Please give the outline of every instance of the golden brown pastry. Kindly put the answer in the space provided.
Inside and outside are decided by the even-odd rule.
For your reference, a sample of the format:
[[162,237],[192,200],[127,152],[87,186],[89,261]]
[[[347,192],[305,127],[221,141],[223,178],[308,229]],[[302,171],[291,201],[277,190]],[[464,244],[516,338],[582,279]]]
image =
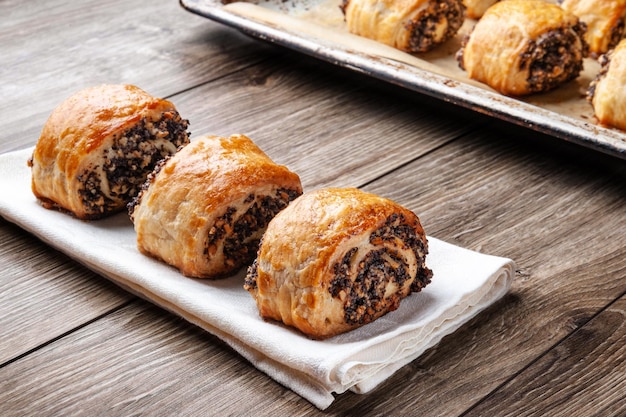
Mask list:
[[457,54],[457,59],[461,68],[467,71],[468,77],[486,84],[504,95],[518,96],[547,91],[578,77],[583,67],[583,59],[588,53],[588,47],[584,39],[585,26],[576,16],[565,11],[557,5],[538,0],[508,0],[499,2],[490,7],[476,24]]
[[380,42],[410,53],[425,52],[453,37],[464,23],[464,6],[462,0],[344,0],[342,6],[348,30],[352,33]]
[[626,0],[601,1],[595,0],[562,0],[561,7],[565,10],[579,17],[579,19],[587,25],[587,31],[585,35],[585,39],[589,45],[589,50],[591,55],[596,57],[608,51],[615,46],[625,36],[626,10]]
[[432,272],[424,265],[428,249],[426,236],[418,218],[413,212],[388,199],[352,188],[327,188],[303,194],[271,221],[262,239],[257,258],[249,269],[244,286],[252,295],[263,318],[277,320],[294,327],[310,337],[319,339],[333,336],[364,325],[399,307],[401,300],[411,293],[419,291],[430,282]]
[[45,207],[67,211],[82,219],[96,219],[124,209],[130,200],[138,193],[148,174],[161,159],[176,152],[178,148],[188,143],[187,120],[182,119],[172,103],[152,96],[137,87],[129,85],[101,85],[82,90],[71,96],[54,109],[44,126],[29,163],[32,168],[32,191]]
[[485,11],[499,0],[464,0],[464,4],[466,8],[466,16],[473,19],[477,19],[481,18]]
[[602,124],[615,127],[626,130],[626,93],[623,88],[626,84],[626,40],[622,40],[616,47],[607,54],[600,56],[601,69],[598,75],[591,83],[588,91],[587,98],[592,104],[596,118]]
[[225,276],[253,262],[258,246],[259,240],[270,219],[303,192],[299,177],[284,166],[275,163],[245,135],[234,135],[227,138],[215,136],[205,136],[195,139],[178,153],[160,164],[150,176],[138,197],[128,207],[137,235],[137,244],[140,251],[176,267],[186,276],[201,278],[217,278]]

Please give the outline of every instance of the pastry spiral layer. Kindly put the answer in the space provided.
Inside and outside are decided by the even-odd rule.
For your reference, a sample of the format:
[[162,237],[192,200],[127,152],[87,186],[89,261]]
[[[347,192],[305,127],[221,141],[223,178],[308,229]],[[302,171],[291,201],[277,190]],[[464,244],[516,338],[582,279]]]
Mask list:
[[600,123],[604,125],[616,127],[626,131],[626,94],[624,91],[624,85],[626,85],[626,40],[622,40],[614,49],[600,57],[601,69],[597,76],[590,84],[587,94],[587,98],[593,106],[595,116]]
[[426,236],[417,216],[409,210],[390,200],[352,188],[328,188],[306,193],[294,201],[271,221],[262,239],[256,260],[248,270],[244,286],[255,299],[261,316],[283,322],[314,338],[326,338],[364,325],[399,307],[400,301],[413,292],[419,291],[429,283],[433,272],[424,264],[428,248]]
[[352,33],[375,40],[401,50],[412,53],[425,52],[453,37],[458,32],[464,21],[464,6],[462,0],[344,0],[342,6],[348,30]]
[[197,138],[175,155],[162,162],[149,177],[139,195],[129,206],[129,212],[137,234],[137,246],[142,253],[160,259],[177,268],[186,276],[201,278],[220,278],[251,264],[256,254],[260,238],[271,218],[303,192],[299,177],[284,166],[276,164],[256,145],[245,135],[234,135],[227,138],[215,136],[205,136]]
[[476,24],[469,36],[464,39],[462,47],[457,54],[457,59],[461,68],[467,71],[468,77],[486,84],[505,95],[518,96],[547,91],[577,77],[583,68],[583,60],[588,54],[588,46],[584,38],[586,27],[576,16],[565,11],[557,5],[538,0],[508,0],[499,2],[490,7]]
[[29,163],[32,169],[32,191],[46,208],[55,208],[70,212],[81,219],[96,219],[124,209],[135,196],[158,161],[174,153],[189,142],[187,128],[188,122],[181,117],[171,102],[153,97],[139,88],[129,85],[102,85],[81,90],[67,99],[54,109],[44,126]]

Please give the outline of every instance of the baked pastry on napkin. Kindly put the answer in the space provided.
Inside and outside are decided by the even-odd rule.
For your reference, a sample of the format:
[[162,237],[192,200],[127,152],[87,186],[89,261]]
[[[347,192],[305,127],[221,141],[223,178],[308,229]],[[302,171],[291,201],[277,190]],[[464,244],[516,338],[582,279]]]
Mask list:
[[342,7],[349,32],[361,36],[372,39],[409,53],[426,52],[453,37],[461,27],[465,18],[464,14],[465,8],[462,0],[343,0]]
[[[365,326],[326,340],[316,340],[302,336],[293,330],[262,319],[253,298],[242,286],[243,273],[218,281],[211,281],[186,278],[176,269],[155,261],[136,250],[136,234],[127,216],[121,213],[98,222],[83,222],[44,208],[36,203],[28,187],[30,176],[24,161],[32,152],[31,148],[0,155],[0,198],[0,215],[126,289],[178,315],[220,338],[260,370],[320,408],[326,409],[343,393],[349,390],[361,394],[369,392],[388,379],[394,372],[420,356],[506,294],[515,276],[516,266],[512,260],[468,250],[428,235],[428,267],[434,271],[435,277],[425,290],[404,299],[398,309]],[[498,314],[496,308],[490,315]]]
[[426,236],[418,218],[413,212],[388,199],[353,188],[328,188],[306,193],[294,201],[271,221],[263,237],[256,260],[249,270],[245,280],[245,287],[255,298],[261,317],[277,320],[294,327],[313,338],[325,338],[339,334],[371,322],[399,307],[401,301],[412,292],[418,292],[429,283],[433,272],[424,265],[428,247]]
[[220,278],[232,273],[251,263],[255,256],[259,240],[271,218],[303,192],[299,177],[284,166],[276,164],[250,139],[243,135],[233,135],[227,138],[216,136],[205,136],[197,138],[175,155],[160,164],[150,176],[138,197],[128,206],[136,233],[138,249],[145,254],[158,258],[177,268],[186,276],[201,278]]
[[457,55],[459,66],[467,72],[468,77],[488,85],[504,95],[518,96],[547,91],[576,78],[583,68],[583,60],[588,54],[588,46],[584,38],[586,26],[574,15],[563,10],[560,6],[540,0],[509,0],[496,3],[487,10],[468,36],[464,38],[462,46]]
[[47,120],[29,162],[32,169],[32,191],[46,208],[54,208],[69,212],[82,219],[97,219],[122,210],[137,193],[158,161],[176,152],[178,148],[188,143],[187,120],[182,119],[172,102],[152,96],[136,86],[110,84],[86,88],[68,98],[55,108]]

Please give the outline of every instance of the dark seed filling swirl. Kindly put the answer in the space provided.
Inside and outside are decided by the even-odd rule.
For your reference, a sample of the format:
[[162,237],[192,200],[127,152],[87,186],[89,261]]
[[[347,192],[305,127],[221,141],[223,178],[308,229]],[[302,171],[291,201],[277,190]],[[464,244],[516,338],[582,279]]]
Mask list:
[[[443,42],[451,38],[458,32],[464,21],[465,8],[462,2],[457,0],[447,0],[445,1],[430,1],[427,8],[423,11],[414,19],[407,23],[406,28],[410,34],[409,44],[407,49],[411,52],[425,52],[431,50],[434,46]],[[445,22],[447,22],[446,32],[440,40],[437,36],[438,27]]]
[[[187,131],[188,121],[184,119],[175,111],[164,112],[162,116],[158,121],[149,121],[144,118],[136,125],[114,139],[113,146],[109,149],[103,150],[104,163],[102,167],[95,167],[78,175],[78,180],[83,184],[79,192],[85,207],[97,217],[95,213],[102,214],[116,210],[123,206],[137,196],[148,175],[152,171],[159,161],[172,154],[177,149],[189,143],[189,135]],[[101,168],[108,185],[108,193],[103,190],[103,178],[99,172]]]
[[204,251],[205,255],[211,257],[217,252],[219,242],[224,239],[223,250],[225,265],[232,268],[237,266],[251,263],[254,259],[257,252],[261,236],[271,219],[283,209],[301,193],[296,190],[281,188],[272,196],[250,194],[243,203],[251,203],[248,209],[240,217],[235,217],[237,210],[233,207],[229,207],[223,215],[218,218],[208,232],[208,238]]
[[564,27],[546,32],[535,41],[530,41],[525,51],[521,56],[520,71],[529,70],[528,87],[531,92],[541,92],[550,90],[565,82],[569,81],[577,77],[583,68],[583,59],[588,53],[588,45],[583,37],[587,25],[579,21],[577,25]]
[[614,52],[613,49],[607,53],[602,55],[597,59],[600,65],[600,69],[599,71],[590,83],[588,89],[586,93],[586,100],[591,103],[595,95],[597,85],[601,80],[605,78],[609,70],[610,66],[611,59]]
[[617,44],[621,41],[624,36],[626,27],[626,22],[623,20],[619,20],[613,28],[611,29],[609,42],[607,46],[607,51],[612,49],[617,46]]
[[[168,155],[156,163],[152,171],[148,174],[146,179],[141,185],[139,191],[135,197],[127,204],[127,208],[131,221],[135,222],[134,221],[134,212],[136,208],[141,202],[142,198],[144,194],[155,180],[158,174],[167,162],[173,155]],[[179,147],[178,151],[179,150],[183,147]]]
[[[410,279],[408,263],[402,256],[399,250],[409,249],[413,251],[418,261],[418,269],[415,279],[411,285],[411,291],[415,292],[419,291],[430,282],[432,271],[425,266],[423,261],[427,252],[422,241],[412,228],[405,224],[405,219],[403,215],[394,214],[387,219],[385,225],[372,233],[369,239],[371,244],[382,247],[368,253],[359,263],[357,267],[357,274],[353,281],[350,275],[350,270],[357,252],[357,247],[353,248],[346,253],[341,261],[334,265],[334,278],[329,285],[329,291],[334,298],[344,298],[344,317],[347,324],[365,324],[374,320],[382,310],[391,311],[397,308],[402,298],[401,288],[406,281]],[[397,289],[396,293],[385,296],[387,286],[392,282],[396,284]],[[401,246],[396,250],[392,249],[398,242]]]
[[78,191],[86,208],[88,212],[93,213],[94,218],[107,213],[115,205],[115,201],[105,196],[101,191],[101,176],[94,170],[84,171],[84,172],[78,176],[78,180],[82,183],[82,187]]
[[[244,289],[248,291],[253,291],[257,289],[258,269],[258,263],[256,257],[252,264],[248,267],[246,275],[244,281]],[[259,245],[263,244],[260,240]]]

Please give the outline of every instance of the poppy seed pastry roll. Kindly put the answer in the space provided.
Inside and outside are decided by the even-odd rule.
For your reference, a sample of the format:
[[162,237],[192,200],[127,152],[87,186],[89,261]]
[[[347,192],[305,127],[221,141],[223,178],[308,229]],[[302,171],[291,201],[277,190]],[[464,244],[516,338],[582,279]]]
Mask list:
[[539,0],[508,0],[498,2],[489,8],[464,40],[461,48],[457,54],[458,65],[467,72],[468,77],[488,85],[504,95],[519,96],[548,91],[577,77],[583,68],[583,59],[588,55],[588,48],[584,36],[586,26],[574,15],[563,10],[560,6]]
[[465,20],[463,0],[343,0],[342,7],[349,32],[361,36],[372,39],[409,53],[425,52],[453,37],[458,31]]
[[614,49],[605,54],[600,57],[601,69],[595,78],[590,84],[587,94],[588,101],[592,104],[595,116],[600,123],[604,125],[616,127],[626,131],[626,93],[623,88],[626,84],[626,40],[622,40]]
[[216,136],[205,136],[197,138],[173,156],[162,162],[149,177],[139,195],[129,206],[129,212],[137,234],[137,246],[142,253],[160,259],[177,268],[186,276],[201,278],[220,278],[251,264],[256,254],[260,238],[271,218],[303,192],[299,177],[284,166],[276,164],[250,139],[243,135],[233,135],[227,138]]
[[585,39],[589,45],[590,54],[595,57],[607,52],[614,47],[625,36],[626,22],[626,0],[603,1],[593,0],[562,0],[561,7],[565,10],[579,17],[579,19],[587,25],[587,31],[585,35]]
[[187,129],[188,121],[181,118],[174,105],[166,100],[154,97],[137,87],[130,85],[101,85],[84,89],[69,97],[53,110],[46,122],[28,164],[32,169],[32,191],[45,207],[69,212],[81,219],[97,219],[122,210],[137,194],[141,186],[158,161],[174,153],[189,142]]
[[244,286],[256,301],[259,312],[263,318],[277,320],[294,327],[310,337],[317,339],[327,338],[365,325],[398,308],[401,301],[412,292],[418,292],[430,282],[432,272],[424,265],[428,247],[426,236],[418,218],[413,212],[388,199],[352,188],[326,188],[303,194],[271,221],[262,239],[256,259],[248,271]]

